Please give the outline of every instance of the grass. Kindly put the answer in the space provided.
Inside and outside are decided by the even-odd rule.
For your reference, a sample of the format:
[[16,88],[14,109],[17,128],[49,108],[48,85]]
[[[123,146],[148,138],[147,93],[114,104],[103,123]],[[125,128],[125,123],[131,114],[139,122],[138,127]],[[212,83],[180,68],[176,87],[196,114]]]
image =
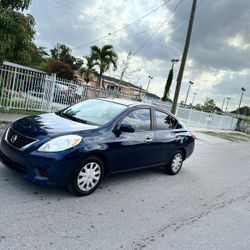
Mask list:
[[250,141],[250,136],[246,134],[242,133],[238,133],[232,132],[234,133],[222,132],[205,131],[201,132],[204,133],[208,135],[216,137],[230,141],[235,142],[245,142]]
[[46,112],[36,111],[25,110],[17,109],[11,109],[7,110],[7,109],[0,108],[0,113],[16,114],[31,115],[38,115],[44,113]]

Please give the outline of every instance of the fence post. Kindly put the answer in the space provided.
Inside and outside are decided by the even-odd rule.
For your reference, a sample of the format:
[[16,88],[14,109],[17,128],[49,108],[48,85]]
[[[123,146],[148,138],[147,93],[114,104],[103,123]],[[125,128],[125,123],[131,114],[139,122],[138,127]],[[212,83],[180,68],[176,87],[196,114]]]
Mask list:
[[[177,105],[176,110],[176,116],[178,116],[179,109],[179,105]],[[171,108],[170,111],[172,108],[171,106]]]
[[201,121],[202,113],[203,112],[199,111],[200,116],[199,117],[199,121],[198,122],[200,128],[201,126]]
[[232,130],[232,126],[234,118],[232,116],[231,119],[230,128],[228,129]]
[[16,79],[17,69],[15,66],[13,81],[11,92],[11,98],[9,106],[10,109],[12,106],[13,98],[15,85]]
[[222,114],[220,125],[220,128],[223,129],[223,125],[224,115]]
[[53,78],[51,86],[50,96],[48,105],[49,109],[48,107],[48,112],[51,112],[53,100],[55,87],[56,81],[56,74],[53,74],[52,76]]
[[187,124],[188,126],[190,121],[192,110],[192,109],[191,107],[188,118]]

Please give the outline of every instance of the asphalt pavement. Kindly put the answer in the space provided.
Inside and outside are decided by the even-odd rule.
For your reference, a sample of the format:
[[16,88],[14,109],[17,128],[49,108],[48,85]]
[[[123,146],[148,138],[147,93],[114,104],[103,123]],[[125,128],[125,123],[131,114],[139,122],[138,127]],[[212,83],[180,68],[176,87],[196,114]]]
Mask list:
[[197,133],[198,138],[194,154],[184,162],[183,170],[176,176],[165,175],[161,169],[146,170],[117,175],[105,179],[103,183],[92,195],[80,198],[72,196],[64,189],[39,186],[28,183],[11,171],[0,165],[0,249],[117,249],[228,249],[250,249],[250,142],[236,143]]

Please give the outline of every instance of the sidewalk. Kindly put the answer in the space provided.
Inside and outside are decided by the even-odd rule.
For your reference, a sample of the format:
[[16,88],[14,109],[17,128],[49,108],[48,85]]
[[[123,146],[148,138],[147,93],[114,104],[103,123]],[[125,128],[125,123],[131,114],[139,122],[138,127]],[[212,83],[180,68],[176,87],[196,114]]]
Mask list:
[[0,123],[1,121],[8,122],[13,122],[17,120],[26,116],[28,115],[18,114],[12,114],[4,113],[0,113]]
[[187,126],[188,130],[195,132],[202,132],[206,131],[221,132],[236,132],[238,131],[230,130],[220,129],[216,128],[212,128],[198,127],[188,127]]

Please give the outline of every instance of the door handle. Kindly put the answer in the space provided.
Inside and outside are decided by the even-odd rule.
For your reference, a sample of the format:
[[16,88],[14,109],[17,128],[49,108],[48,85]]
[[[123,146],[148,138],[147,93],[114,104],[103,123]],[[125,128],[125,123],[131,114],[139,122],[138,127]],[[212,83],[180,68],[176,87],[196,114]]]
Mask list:
[[145,141],[146,143],[150,143],[154,140],[151,138],[146,138]]

